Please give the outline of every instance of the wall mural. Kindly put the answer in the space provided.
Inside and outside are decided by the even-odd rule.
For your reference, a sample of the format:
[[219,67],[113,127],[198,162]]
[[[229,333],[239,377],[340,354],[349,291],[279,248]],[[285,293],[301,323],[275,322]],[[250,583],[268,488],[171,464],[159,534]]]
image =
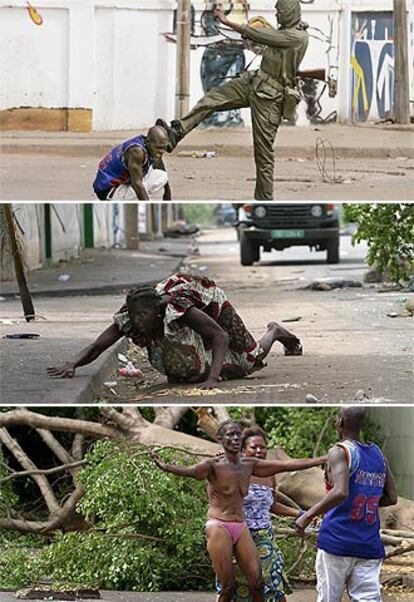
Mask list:
[[352,77],[351,82],[352,104],[352,121],[363,122],[368,120],[387,119],[392,117],[394,102],[394,68],[393,17],[392,12],[360,12],[352,14],[352,42],[351,61]]

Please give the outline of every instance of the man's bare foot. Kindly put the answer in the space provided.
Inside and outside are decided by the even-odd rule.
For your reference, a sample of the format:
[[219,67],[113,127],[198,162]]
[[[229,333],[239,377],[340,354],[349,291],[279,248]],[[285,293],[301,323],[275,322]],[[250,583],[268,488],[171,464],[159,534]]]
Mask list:
[[271,322],[267,325],[267,329],[273,333],[274,339],[280,342],[284,347],[285,351],[285,355],[303,355],[303,348],[299,338],[287,329],[276,322]]

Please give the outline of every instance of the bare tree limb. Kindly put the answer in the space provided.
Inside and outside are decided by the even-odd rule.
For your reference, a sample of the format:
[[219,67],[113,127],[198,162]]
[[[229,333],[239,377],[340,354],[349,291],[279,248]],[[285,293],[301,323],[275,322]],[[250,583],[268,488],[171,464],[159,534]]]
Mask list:
[[219,423],[225,422],[227,420],[231,419],[231,417],[226,406],[214,406],[214,413]]
[[60,443],[53,434],[49,430],[38,428],[36,430],[44,442],[60,461],[67,464],[71,463],[75,460],[69,453]]
[[5,517],[7,518],[0,518],[0,529],[14,529],[19,531],[23,533],[34,533],[39,534],[44,529],[45,523],[40,521],[29,521],[23,518]]
[[48,469],[37,469],[14,472],[7,476],[0,479],[0,485],[1,485],[13,479],[26,476],[43,475],[49,475],[54,474],[75,468],[81,466],[85,465],[86,461],[82,460],[80,461],[74,462],[67,464],[63,464],[57,467],[52,468]]
[[333,422],[334,418],[332,414],[330,414],[326,420],[320,432],[314,447],[312,455],[317,456],[319,452],[319,450],[323,437],[325,434],[328,428],[330,428]]
[[154,407],[155,415],[155,419],[153,423],[163,427],[172,429],[179,423],[181,419],[190,408],[187,406],[176,406],[162,407],[158,406]]
[[[18,461],[24,469],[34,471],[38,470],[35,464],[29,458],[15,439],[13,439],[5,428],[0,428],[0,439]],[[33,474],[33,478],[40,490],[47,506],[50,512],[59,512],[60,507],[52,488],[44,475],[37,474]]]
[[101,438],[107,437],[111,439],[118,439],[123,437],[118,429],[113,427],[103,425],[99,423],[90,421],[59,417],[47,416],[33,412],[23,408],[17,408],[0,414],[0,427],[6,427],[20,425],[24,425],[33,428],[41,428],[53,431],[75,433],[80,433],[86,436]]
[[214,440],[216,440],[217,436],[217,430],[220,423],[211,413],[206,407],[199,407],[194,410],[198,418],[198,426],[203,432]]
[[76,433],[73,439],[71,453],[72,457],[77,461],[80,461],[83,457],[83,448],[84,436],[80,433]]
[[387,559],[392,557],[414,551],[414,544],[407,546],[402,546],[388,553],[385,557]]
[[51,518],[45,525],[42,530],[42,533],[47,533],[60,528],[75,514],[76,505],[83,495],[84,495],[85,491],[82,486],[78,485],[75,489],[70,495],[61,508],[57,516]]
[[143,424],[147,423],[146,422],[141,413],[136,406],[130,405],[122,407],[122,413],[125,415],[130,417],[133,421],[137,423],[139,422]]
[[[106,420],[110,421],[116,425],[118,429],[125,433],[129,433],[137,426],[134,416],[125,412],[125,413],[118,411],[115,407],[107,406],[101,406],[100,409],[100,413],[104,416]],[[146,423],[140,421],[139,425],[142,426]]]

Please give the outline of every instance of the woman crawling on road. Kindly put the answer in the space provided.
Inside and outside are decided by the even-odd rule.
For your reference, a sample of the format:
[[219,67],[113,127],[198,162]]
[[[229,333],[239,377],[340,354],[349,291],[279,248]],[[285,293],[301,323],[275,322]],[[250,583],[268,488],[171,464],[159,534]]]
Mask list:
[[146,348],[151,365],[159,372],[167,376],[169,383],[201,383],[199,388],[212,389],[221,379],[226,380],[241,378],[263,368],[263,361],[277,340],[284,346],[286,355],[302,355],[302,346],[296,336],[275,322],[270,322],[263,337],[256,342],[222,290],[213,280],[203,277],[177,273],[155,285],[131,289],[127,295],[126,302],[114,316],[114,322],[89,346],[80,352],[76,358],[62,367],[47,368],[48,375],[57,378],[72,378],[77,368],[92,362],[104,351],[125,335],[140,347]]

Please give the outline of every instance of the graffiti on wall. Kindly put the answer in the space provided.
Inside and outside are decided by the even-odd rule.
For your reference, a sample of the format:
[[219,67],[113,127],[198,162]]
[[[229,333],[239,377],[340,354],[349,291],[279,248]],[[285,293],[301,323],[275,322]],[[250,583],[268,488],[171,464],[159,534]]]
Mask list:
[[[212,47],[205,48],[201,61],[200,70],[200,76],[204,93],[227,82],[245,69],[246,63],[244,45],[235,40],[229,40],[222,36],[221,40],[217,41]],[[202,123],[203,127],[235,127],[244,125],[240,109],[214,113]],[[205,0],[205,6],[200,18],[200,22],[203,35],[208,36],[213,36],[220,33],[215,22],[213,14],[216,4]],[[232,20],[242,24],[247,22],[249,9],[247,0],[231,3],[230,8],[224,12]]]
[[313,44],[317,43],[319,48],[317,53],[321,56],[325,54],[325,58],[321,65],[326,71],[325,81],[321,81],[305,78],[300,81],[300,87],[305,109],[306,118],[311,124],[320,123],[331,123],[337,121],[337,111],[332,109],[332,103],[327,100],[336,96],[337,92],[338,69],[339,55],[339,48],[336,41],[339,37],[339,21],[337,16],[327,15],[327,19],[321,23],[320,27],[309,27],[309,34],[313,41]]
[[[192,26],[191,45],[193,49],[203,48],[200,67],[200,78],[204,93],[227,82],[255,63],[252,68],[258,68],[263,47],[245,40],[241,40],[239,34],[222,28],[214,18],[213,11],[220,5],[230,20],[243,24],[249,21],[249,2],[245,0],[224,3],[202,0],[202,6],[200,11],[192,6]],[[329,123],[337,120],[337,112],[333,110],[332,103],[327,100],[336,96],[337,90],[338,62],[339,49],[337,44],[339,23],[339,17],[328,15],[320,28],[309,26],[309,32],[314,44],[318,44],[318,56],[322,57],[320,68],[326,68],[326,81],[304,78],[299,82],[303,100],[300,104],[301,121],[307,123]],[[214,113],[201,124],[205,127],[228,127],[243,126],[244,123],[240,109]],[[164,34],[168,41],[176,42],[176,17],[175,15],[173,34]],[[246,60],[246,51],[251,51],[256,55],[258,60]],[[301,0],[302,4],[313,4],[316,0]]]
[[33,6],[27,0],[26,5],[26,7],[30,18],[33,22],[36,25],[41,26],[43,23],[43,18],[37,9]]
[[393,16],[391,12],[352,13],[352,39],[351,62],[352,76],[351,80],[352,120],[358,122],[364,122],[368,120],[385,119],[392,117],[394,101],[394,67]]

